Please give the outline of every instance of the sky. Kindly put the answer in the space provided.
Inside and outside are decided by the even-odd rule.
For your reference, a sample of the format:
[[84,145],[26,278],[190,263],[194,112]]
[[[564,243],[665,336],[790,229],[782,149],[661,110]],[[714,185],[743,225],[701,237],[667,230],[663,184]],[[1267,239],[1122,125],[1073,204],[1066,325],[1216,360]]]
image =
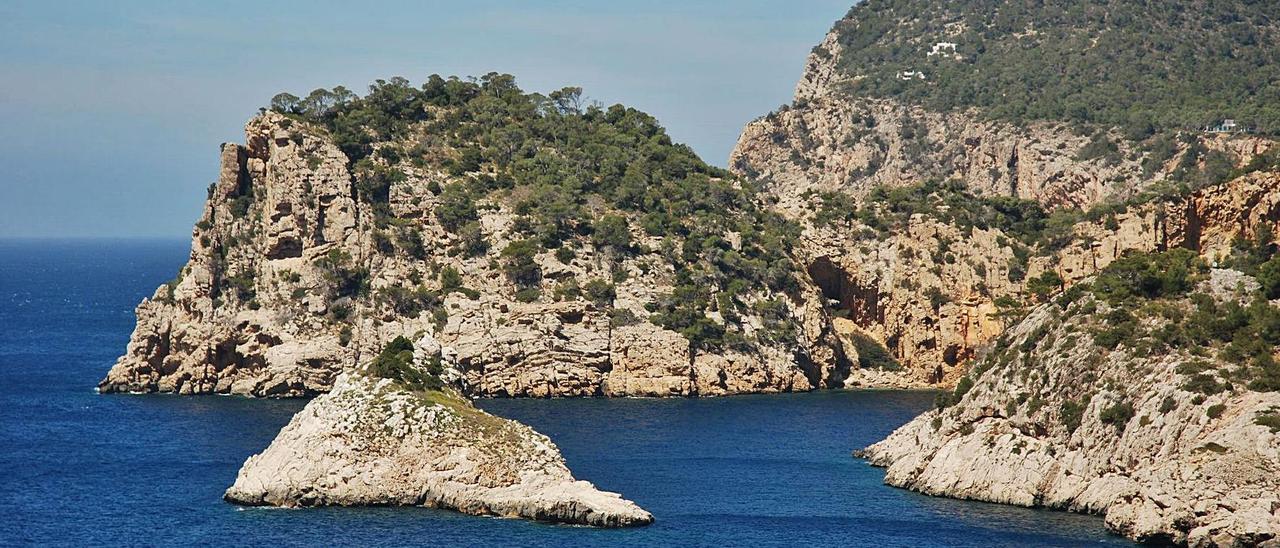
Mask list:
[[723,167],[743,125],[789,101],[808,52],[852,5],[852,0],[617,0],[583,1],[556,0],[378,1],[113,1],[3,0],[0,11],[0,237],[187,237],[200,213],[207,185],[216,178],[219,143],[243,141],[243,124],[281,90],[304,95],[314,88],[341,85],[362,91],[375,79],[401,75],[418,84],[431,74],[477,76],[493,71],[513,73],[524,90],[544,92],[578,84],[589,99],[635,107],[657,116],[675,140],[689,144],[708,162]]

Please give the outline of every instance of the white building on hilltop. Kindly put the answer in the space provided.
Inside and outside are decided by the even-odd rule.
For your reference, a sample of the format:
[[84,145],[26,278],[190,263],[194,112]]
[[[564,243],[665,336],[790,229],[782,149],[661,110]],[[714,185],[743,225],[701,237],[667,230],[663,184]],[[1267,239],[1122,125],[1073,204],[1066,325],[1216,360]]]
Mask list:
[[957,44],[949,42],[939,42],[934,44],[931,50],[927,54],[928,57],[932,57],[936,55],[951,55],[953,56],[957,54]]
[[1212,133],[1233,133],[1243,131],[1245,130],[1239,126],[1236,120],[1232,119],[1224,119],[1221,124],[1214,126],[1206,127],[1204,131]]
[[909,70],[907,71],[900,71],[898,74],[898,78],[901,80],[925,80],[925,76],[923,72],[919,71]]

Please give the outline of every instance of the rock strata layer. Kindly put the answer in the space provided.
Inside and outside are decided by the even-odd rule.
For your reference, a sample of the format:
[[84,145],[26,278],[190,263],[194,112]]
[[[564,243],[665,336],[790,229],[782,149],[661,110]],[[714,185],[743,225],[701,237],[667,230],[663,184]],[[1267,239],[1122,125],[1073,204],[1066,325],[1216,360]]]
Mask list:
[[452,391],[410,392],[389,379],[373,379],[357,373],[339,375],[330,393],[315,398],[286,425],[266,450],[248,459],[224,497],[231,503],[291,507],[393,505],[451,509],[466,513],[605,527],[645,526],[653,521],[652,515],[614,493],[600,491],[588,482],[574,479],[555,445],[547,437],[522,424],[487,414]]

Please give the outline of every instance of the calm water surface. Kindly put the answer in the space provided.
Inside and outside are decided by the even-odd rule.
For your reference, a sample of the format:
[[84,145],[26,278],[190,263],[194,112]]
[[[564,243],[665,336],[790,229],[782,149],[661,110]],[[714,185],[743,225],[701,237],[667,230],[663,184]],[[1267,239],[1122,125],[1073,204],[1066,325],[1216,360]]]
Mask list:
[[642,529],[603,530],[474,517],[427,509],[241,509],[219,499],[246,457],[264,448],[304,401],[249,400],[235,397],[98,396],[92,388],[124,348],[133,325],[133,306],[178,271],[187,254],[186,241],[0,241],[0,526],[0,545],[523,545],[590,546],[604,544],[634,545],[1051,546],[1128,545],[1123,539],[1106,534],[1100,518],[927,497],[882,485],[882,472],[850,457],[850,451],[876,441],[932,404],[931,393],[841,392],[694,400],[485,400],[479,405],[494,413],[523,421],[554,438],[577,476],[628,496],[653,513],[658,522]]

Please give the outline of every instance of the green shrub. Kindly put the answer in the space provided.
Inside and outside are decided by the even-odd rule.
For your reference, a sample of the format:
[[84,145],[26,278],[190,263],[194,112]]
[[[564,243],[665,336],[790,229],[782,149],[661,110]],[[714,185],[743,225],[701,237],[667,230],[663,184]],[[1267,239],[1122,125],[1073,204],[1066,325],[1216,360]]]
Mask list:
[[935,399],[935,406],[940,409],[952,406],[960,402],[964,396],[973,388],[974,384],[972,380],[967,375],[958,381],[956,387],[951,393],[943,392],[937,395]]
[[256,297],[256,281],[255,274],[251,271],[247,271],[238,275],[226,278],[226,282],[232,293],[242,302],[247,302]]
[[584,294],[590,300],[598,305],[604,306],[609,304],[615,299],[615,288],[613,284],[605,280],[596,278],[588,281],[583,287]]
[[1060,405],[1060,420],[1069,433],[1073,433],[1081,424],[1085,411],[1089,405],[1090,397],[1085,397],[1082,401],[1066,400]]
[[233,198],[230,202],[230,210],[233,217],[239,219],[246,217],[253,201],[252,195],[243,195]]
[[1226,409],[1226,405],[1221,403],[1210,406],[1206,410],[1206,415],[1211,419],[1216,419],[1220,417]]
[[1095,295],[1113,305],[1118,305],[1130,299],[1149,299],[1180,296],[1190,290],[1207,269],[1203,262],[1193,251],[1181,247],[1160,253],[1137,253],[1129,254],[1111,263],[1100,272],[1092,286]]
[[330,285],[334,294],[339,297],[357,297],[365,295],[369,288],[369,270],[365,267],[356,267],[351,265],[352,260],[350,254],[340,249],[333,249],[325,256],[320,258],[315,261],[316,266],[320,268],[323,276]]
[[1258,414],[1255,418],[1255,424],[1269,428],[1272,433],[1280,433],[1280,415],[1274,408],[1268,412]]
[[595,225],[592,240],[595,245],[605,247],[611,247],[617,249],[627,249],[631,244],[631,236],[626,218],[619,215],[611,214],[602,217]]
[[1193,375],[1182,384],[1182,389],[1189,392],[1211,395],[1218,394],[1226,390],[1226,386],[1218,381],[1215,376],[1207,374],[1197,374]]
[[1135,412],[1132,404],[1128,401],[1125,401],[1109,406],[1103,410],[1100,416],[1100,420],[1104,423],[1114,426],[1118,432],[1123,432],[1129,422],[1134,416]]
[[443,188],[435,212],[437,219],[446,230],[457,233],[461,228],[478,219],[478,212],[475,202],[475,198],[466,186],[460,183],[454,183]]
[[927,287],[924,293],[929,301],[931,306],[935,312],[939,310],[942,305],[948,302],[948,299],[941,289],[935,286]]
[[1056,271],[1049,270],[1044,272],[1039,276],[1030,280],[1027,285],[1028,290],[1041,302],[1046,301],[1050,295],[1059,291],[1064,283],[1064,281]]
[[513,297],[518,301],[524,303],[529,303],[537,301],[541,295],[540,289],[536,287],[530,287],[517,291]]
[[519,287],[526,288],[537,285],[541,278],[541,270],[535,260],[539,247],[535,241],[526,239],[512,242],[500,253],[504,261],[502,268],[504,272],[511,281]]
[[440,390],[443,386],[443,381],[439,378],[444,369],[437,358],[433,358],[423,368],[415,365],[413,344],[403,336],[398,336],[388,344],[368,366],[366,370],[371,376],[390,379],[399,383],[411,390]]
[[887,348],[874,339],[862,333],[854,333],[852,337],[855,348],[858,353],[858,367],[864,369],[869,368],[896,371],[901,369],[901,365],[892,355]]

